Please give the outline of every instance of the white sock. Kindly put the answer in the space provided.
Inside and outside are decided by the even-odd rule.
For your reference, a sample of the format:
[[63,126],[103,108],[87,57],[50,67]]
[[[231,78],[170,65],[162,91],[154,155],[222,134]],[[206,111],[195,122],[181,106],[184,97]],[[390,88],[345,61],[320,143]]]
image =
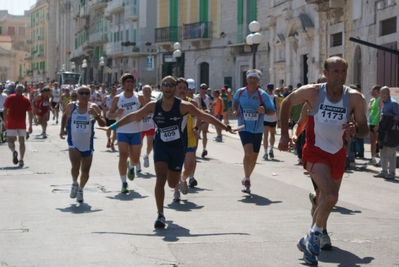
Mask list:
[[82,192],[83,190],[83,188],[79,186],[78,189],[79,192]]
[[317,224],[314,224],[312,228],[313,233],[314,232],[317,232],[322,233],[323,232],[323,228],[320,228],[315,225]]
[[73,181],[73,185],[78,185],[78,182],[77,181]]
[[121,175],[120,178],[123,184],[124,183],[126,182],[126,175]]
[[128,166],[129,169],[133,169],[135,167],[131,164],[130,160]]
[[264,153],[267,154],[267,148],[264,148]]
[[271,146],[270,149],[270,151],[273,151],[274,146]]

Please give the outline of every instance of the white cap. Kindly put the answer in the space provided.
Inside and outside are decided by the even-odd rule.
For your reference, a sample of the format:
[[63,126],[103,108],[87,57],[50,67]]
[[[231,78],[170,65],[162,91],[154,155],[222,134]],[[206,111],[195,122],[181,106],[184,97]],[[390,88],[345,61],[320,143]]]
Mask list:
[[192,79],[190,78],[186,80],[188,84],[188,89],[195,90],[196,88],[195,81]]

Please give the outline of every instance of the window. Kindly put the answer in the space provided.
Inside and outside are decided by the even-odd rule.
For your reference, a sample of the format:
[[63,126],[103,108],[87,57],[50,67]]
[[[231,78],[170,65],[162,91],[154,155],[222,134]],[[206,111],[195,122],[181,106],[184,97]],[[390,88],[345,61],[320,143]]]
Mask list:
[[11,26],[8,27],[7,35],[14,36],[15,34],[15,27]]
[[396,33],[397,29],[396,31],[397,18],[396,17],[381,21],[380,26],[381,24],[381,34],[380,36],[388,35],[394,33]]
[[0,25],[0,35],[2,35],[2,27]]
[[249,32],[248,26],[250,22],[257,20],[257,0],[238,0],[237,5],[237,43],[245,43],[245,39]]
[[331,37],[331,47],[341,46],[343,43],[343,35],[341,31],[340,33],[332,34]]

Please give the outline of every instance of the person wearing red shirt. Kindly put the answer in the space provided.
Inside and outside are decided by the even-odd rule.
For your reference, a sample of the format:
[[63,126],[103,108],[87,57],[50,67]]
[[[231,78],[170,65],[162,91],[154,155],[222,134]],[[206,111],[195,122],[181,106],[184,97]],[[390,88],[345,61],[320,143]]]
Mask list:
[[41,136],[42,134],[43,138],[47,138],[46,130],[47,128],[47,123],[49,119],[49,114],[51,109],[50,102],[50,98],[52,98],[51,89],[47,86],[41,90],[41,91],[39,95],[34,98],[33,103],[33,108],[35,112],[38,122],[41,126],[42,127],[42,131]]
[[[8,144],[9,149],[12,151],[13,157],[13,162],[15,165],[19,163],[20,168],[25,164],[23,160],[25,152],[26,121],[26,112],[28,112],[29,125],[28,132],[32,134],[32,109],[30,101],[23,93],[26,90],[22,84],[18,84],[15,90],[15,94],[8,96],[5,101],[4,106],[4,117],[5,125],[7,130]],[[20,159],[18,162],[18,153],[15,149],[15,141],[18,136],[19,145]]]

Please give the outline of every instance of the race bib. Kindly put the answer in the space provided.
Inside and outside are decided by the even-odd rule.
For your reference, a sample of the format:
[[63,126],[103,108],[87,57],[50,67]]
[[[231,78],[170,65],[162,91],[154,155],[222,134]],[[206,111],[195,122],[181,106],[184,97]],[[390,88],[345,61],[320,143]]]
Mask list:
[[324,124],[333,125],[341,125],[345,123],[346,121],[346,108],[342,107],[331,106],[331,105],[320,104],[319,110],[317,114],[317,120],[322,123]]
[[44,106],[48,106],[49,104],[49,102],[47,101],[43,101],[42,104]]
[[165,128],[162,128],[159,130],[161,139],[164,142],[170,142],[176,140],[180,138],[180,133],[177,125],[176,125]]
[[142,119],[142,120],[144,124],[149,124],[151,122],[152,118],[152,116],[148,116]]
[[244,110],[243,114],[244,116],[244,120],[247,121],[257,121],[258,119],[259,114],[258,113],[256,110]]
[[77,133],[88,133],[90,128],[89,126],[90,122],[86,120],[85,121],[76,120],[72,122],[74,123],[73,124],[72,131],[73,131]]

